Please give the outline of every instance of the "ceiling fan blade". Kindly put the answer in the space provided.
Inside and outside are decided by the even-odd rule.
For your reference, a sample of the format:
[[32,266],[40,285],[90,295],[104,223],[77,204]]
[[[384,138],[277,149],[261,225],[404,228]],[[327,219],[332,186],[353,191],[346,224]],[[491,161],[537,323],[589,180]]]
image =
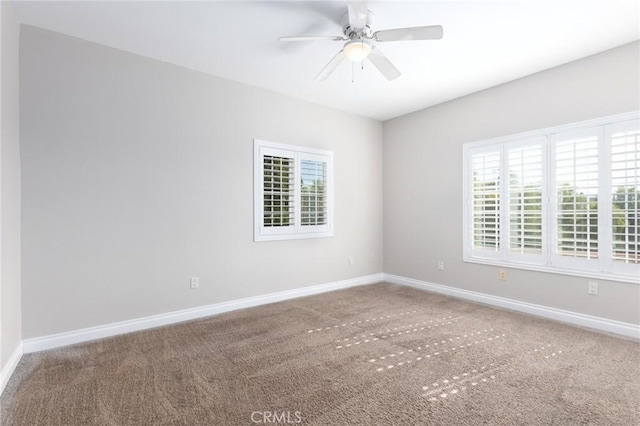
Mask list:
[[278,41],[285,42],[308,41],[343,41],[348,40],[342,36],[286,36],[284,37],[280,37]]
[[439,25],[429,26],[392,29],[378,31],[373,34],[373,38],[377,41],[381,42],[394,41],[419,40],[430,40],[441,39],[443,36],[443,27]]
[[360,29],[366,27],[367,19],[367,1],[359,1],[353,0],[348,2],[348,10],[349,24],[352,29]]
[[374,48],[368,57],[370,61],[386,79],[390,81],[400,76],[401,72],[391,63],[387,57],[382,54],[378,48]]
[[343,61],[345,57],[343,49],[334,56],[331,60],[320,72],[315,79],[317,81],[325,81],[329,76]]

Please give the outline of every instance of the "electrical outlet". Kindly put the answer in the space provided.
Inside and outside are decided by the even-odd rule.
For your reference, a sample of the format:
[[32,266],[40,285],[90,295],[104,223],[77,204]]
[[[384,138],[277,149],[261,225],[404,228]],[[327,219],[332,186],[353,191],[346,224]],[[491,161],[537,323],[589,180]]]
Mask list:
[[376,262],[376,258],[375,254],[371,254],[370,257],[370,261],[371,263],[375,263]]
[[190,288],[193,289],[197,289],[199,286],[199,281],[198,277],[191,277],[190,280]]
[[588,282],[588,294],[591,295],[598,295],[598,283],[596,282]]
[[349,266],[353,266],[355,262],[354,258],[353,257],[349,257],[349,258],[348,262]]
[[444,269],[444,261],[441,260],[437,262],[437,268],[439,271],[443,271]]
[[507,279],[507,271],[503,269],[500,269],[499,272],[499,279],[503,281],[506,281]]

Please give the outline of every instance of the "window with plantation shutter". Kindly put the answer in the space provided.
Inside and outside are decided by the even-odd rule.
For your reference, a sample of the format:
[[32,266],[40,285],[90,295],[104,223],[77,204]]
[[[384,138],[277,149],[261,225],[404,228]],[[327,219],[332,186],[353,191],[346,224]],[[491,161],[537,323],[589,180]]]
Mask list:
[[612,248],[611,257],[616,268],[628,268],[623,265],[640,265],[640,124],[640,120],[634,120],[612,125],[607,134],[610,139],[611,176]]
[[508,175],[508,208],[509,232],[508,236],[509,252],[511,256],[536,256],[543,253],[543,214],[545,190],[544,192],[545,146],[546,138],[535,138],[506,146],[506,156]]
[[495,150],[475,152],[471,157],[472,185],[472,237],[473,250],[484,256],[492,256],[500,250],[500,229],[499,225],[500,219],[500,178],[501,156],[500,152]]
[[464,173],[464,261],[640,283],[640,111],[484,141],[465,144],[463,151]]
[[266,227],[287,227],[295,225],[294,210],[295,205],[294,196],[294,178],[295,172],[294,159],[287,156],[263,155],[263,225]]
[[[589,259],[597,259],[599,251],[599,213],[598,209],[599,195],[599,147],[601,143],[602,128],[598,127],[567,132],[561,132],[553,135],[554,164],[555,212],[554,254],[566,258]],[[591,263],[590,266],[596,267],[597,263]]]
[[326,171],[327,163],[321,159],[319,160],[305,159],[301,161],[301,226],[321,226],[327,224],[326,205],[327,201],[326,196]]
[[333,156],[332,152],[264,141],[254,140],[255,181],[254,186],[255,210],[254,241],[323,237],[333,236],[332,223],[332,164]]

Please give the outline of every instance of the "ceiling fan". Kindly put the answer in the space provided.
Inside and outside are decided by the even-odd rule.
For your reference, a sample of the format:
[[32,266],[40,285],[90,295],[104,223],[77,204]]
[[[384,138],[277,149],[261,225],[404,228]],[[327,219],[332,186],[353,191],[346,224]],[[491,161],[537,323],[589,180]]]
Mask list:
[[382,53],[377,46],[379,42],[441,39],[443,35],[443,29],[441,25],[390,29],[373,32],[372,28],[375,20],[375,15],[367,9],[367,1],[349,1],[348,10],[343,19],[343,35],[337,36],[288,36],[278,38],[281,42],[304,41],[336,41],[345,42],[342,48],[320,72],[315,79],[323,82],[343,62],[345,58],[355,62],[359,62],[368,59],[379,72],[390,81],[400,76],[400,71]]

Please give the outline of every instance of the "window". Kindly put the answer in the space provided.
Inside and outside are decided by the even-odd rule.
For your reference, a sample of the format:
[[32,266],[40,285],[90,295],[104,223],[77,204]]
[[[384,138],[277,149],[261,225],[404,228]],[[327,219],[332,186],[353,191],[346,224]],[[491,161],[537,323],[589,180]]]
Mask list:
[[636,112],[496,139],[466,144],[464,148],[464,257],[465,261],[627,281],[640,283],[640,114]]
[[491,150],[487,152],[478,152],[471,160],[471,165],[473,176],[472,190],[473,202],[472,216],[473,226],[473,246],[475,250],[484,251],[485,256],[494,256],[499,253],[500,245],[500,170],[501,156],[499,151]]
[[640,264],[640,132],[638,128],[638,122],[626,122],[612,125],[607,136],[610,140],[611,176],[610,188],[611,194],[610,202],[611,214],[611,221],[604,226],[611,227],[612,249],[612,258],[620,264]]
[[[602,138],[602,127],[591,128],[555,133],[550,136],[553,160],[552,171],[554,190],[552,208],[554,232],[552,236],[554,264],[572,266],[594,270],[598,269],[599,245],[598,237],[599,231],[599,177],[606,179],[600,172],[600,147],[604,145]],[[582,260],[592,260],[587,263]]]
[[254,193],[255,197],[254,240],[259,241],[333,236],[333,206],[332,189],[333,152],[276,143],[254,140],[255,172]]
[[506,151],[506,158],[508,174],[508,192],[509,252],[511,257],[522,260],[541,255],[543,251],[542,237],[543,231],[543,176],[544,158],[542,145],[543,139],[529,139],[523,143],[511,144]]

